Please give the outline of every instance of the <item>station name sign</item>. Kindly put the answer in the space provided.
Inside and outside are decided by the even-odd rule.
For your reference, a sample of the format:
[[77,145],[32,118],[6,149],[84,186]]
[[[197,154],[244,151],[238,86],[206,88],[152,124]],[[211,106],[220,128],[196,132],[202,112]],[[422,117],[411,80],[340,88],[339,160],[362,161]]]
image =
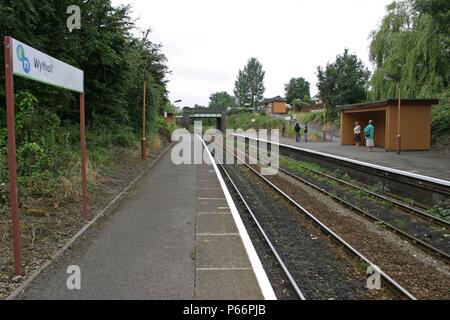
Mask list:
[[18,76],[27,78],[65,89],[81,93],[84,93],[84,73],[83,71],[54,58],[39,51],[17,40],[12,39],[13,57],[13,73]]

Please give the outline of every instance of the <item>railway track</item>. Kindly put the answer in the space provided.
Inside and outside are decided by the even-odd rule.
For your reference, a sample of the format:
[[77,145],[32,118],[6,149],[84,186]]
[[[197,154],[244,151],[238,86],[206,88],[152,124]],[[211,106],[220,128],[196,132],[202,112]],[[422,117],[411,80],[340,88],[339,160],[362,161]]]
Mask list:
[[[420,218],[425,219],[444,227],[449,228],[450,226],[450,222],[435,216],[431,215],[426,212],[419,206],[415,206],[404,202],[394,198],[396,196],[389,197],[385,195],[369,190],[365,187],[356,184],[325,173],[311,168],[307,166],[299,164],[300,167],[315,174],[337,182],[340,184],[351,188],[368,194],[374,197],[383,201],[387,201],[392,204],[396,207],[400,209],[415,215]],[[285,173],[294,175],[290,171],[283,169],[279,168]]]
[[280,155],[296,160],[316,163],[323,167],[333,171],[338,168],[343,169],[349,176],[366,185],[382,184],[386,187],[390,195],[394,195],[401,199],[412,199],[416,205],[425,208],[430,208],[442,203],[450,201],[450,181],[443,180],[403,171],[391,168],[329,154],[325,153],[284,144],[246,136],[239,134],[232,134],[233,137],[244,139],[244,141],[253,141],[259,143],[265,143],[279,147]]
[[[424,231],[421,232],[426,235],[421,238],[401,229],[393,223],[390,222],[371,212],[356,205],[343,197],[330,192],[326,187],[317,184],[303,177],[298,174],[279,166],[278,170],[282,173],[322,193],[351,209],[358,214],[363,216],[378,224],[383,226],[419,247],[428,253],[442,260],[450,265],[450,255],[448,251],[438,248],[427,242],[430,234],[435,233],[436,235],[435,225],[442,227],[444,230],[433,237],[440,236],[441,243],[444,249],[448,248],[449,240],[445,236],[446,233],[443,231],[449,232],[450,228],[450,223],[444,220],[428,214],[417,208],[415,208],[396,200],[366,189],[354,184],[300,164],[295,164],[315,175],[329,179],[347,187],[363,192],[380,200],[388,202],[405,213],[412,214],[411,218],[415,217],[420,220],[421,226]],[[395,216],[395,212],[391,211],[391,217]],[[405,219],[399,213],[399,218]],[[256,157],[255,153],[250,155]]]
[[242,194],[239,190],[237,186],[229,174],[225,169],[223,165],[218,165],[225,174],[228,180],[233,187],[234,190],[239,197],[241,201],[244,205],[251,218],[257,227],[260,234],[266,243],[289,282],[297,296],[301,300],[306,300],[305,296],[284,262],[269,238],[250,207]]
[[[317,228],[319,228],[323,238],[330,239],[348,254],[359,261],[360,265],[371,266],[378,270],[381,278],[383,286],[388,288],[397,298],[415,300],[416,298],[388,275],[382,271],[363,255],[335,233],[311,213],[300,205],[282,190],[263,176],[250,166],[243,161],[245,166],[250,174],[260,181],[275,194],[276,194],[289,204],[293,210],[301,213],[303,217]],[[235,172],[230,175],[230,171],[237,170],[236,166],[227,166],[218,164],[227,177],[229,182],[257,226],[262,236],[266,241],[297,294],[300,299],[308,299],[308,294],[305,294],[302,288],[306,279],[299,279],[292,275],[275,247],[274,243],[280,245],[277,239],[273,243],[265,230],[265,224],[260,222],[252,207],[258,202],[256,201],[251,201],[249,193],[241,192],[239,184],[234,180],[241,175]],[[312,252],[313,256],[323,254],[322,252]],[[241,160],[233,154],[236,159]],[[245,182],[242,179],[240,183]],[[319,268],[324,266],[316,266]]]

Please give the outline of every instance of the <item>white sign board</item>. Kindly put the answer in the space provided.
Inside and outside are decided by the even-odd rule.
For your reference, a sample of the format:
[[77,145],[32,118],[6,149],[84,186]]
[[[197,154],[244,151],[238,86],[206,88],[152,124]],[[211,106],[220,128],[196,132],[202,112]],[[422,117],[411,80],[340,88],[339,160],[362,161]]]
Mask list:
[[13,73],[15,75],[27,78],[65,89],[82,93],[84,92],[84,72],[59,60],[56,59],[41,52],[14,39],[12,39],[13,59]]

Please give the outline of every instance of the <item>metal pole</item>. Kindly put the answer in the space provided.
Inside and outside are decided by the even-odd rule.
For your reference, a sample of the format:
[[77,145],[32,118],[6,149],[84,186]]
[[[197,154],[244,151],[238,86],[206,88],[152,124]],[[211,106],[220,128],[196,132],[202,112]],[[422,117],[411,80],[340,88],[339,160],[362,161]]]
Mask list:
[[401,154],[401,145],[402,141],[401,136],[401,90],[400,81],[397,82],[398,90],[398,126],[397,145],[397,154]]
[[142,116],[142,129],[141,148],[141,152],[142,160],[146,160],[147,158],[147,150],[146,131],[146,91],[147,83],[148,82],[144,81],[143,96]]
[[82,166],[82,198],[83,203],[82,210],[82,214],[86,221],[88,219],[88,204],[87,181],[87,172],[86,165],[87,161],[86,152],[85,126],[85,104],[84,93],[80,93],[80,142],[81,146]]
[[326,142],[326,138],[327,122],[327,113],[326,104],[324,104],[325,109],[324,114],[324,122],[323,137],[324,142]]
[[13,56],[12,39],[5,35],[4,42],[5,68],[5,73],[7,116],[8,146],[8,155],[10,194],[10,209],[12,222],[13,248],[15,275],[23,275],[22,264],[22,258],[21,235],[19,213],[19,203],[17,181],[16,145],[15,130],[14,90],[13,69]]

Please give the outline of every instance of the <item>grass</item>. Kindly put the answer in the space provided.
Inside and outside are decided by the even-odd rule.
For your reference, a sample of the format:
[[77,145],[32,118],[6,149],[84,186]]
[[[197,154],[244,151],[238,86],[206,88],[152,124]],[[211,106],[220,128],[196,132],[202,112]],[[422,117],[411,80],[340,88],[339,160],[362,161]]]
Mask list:
[[[45,148],[43,154],[39,153],[39,157],[35,155],[34,162],[41,165],[31,169],[24,170],[24,163],[18,154],[17,160],[18,166],[18,186],[21,196],[22,205],[32,204],[42,200],[70,202],[75,200],[79,197],[81,188],[81,160],[78,137],[74,134],[67,143],[56,143]],[[118,158],[132,158],[140,153],[140,139],[138,135],[126,130],[107,133],[101,130],[87,129],[87,168],[88,192],[93,193],[99,191],[106,182],[109,174],[119,167]],[[0,155],[0,212],[6,212],[9,205],[8,180],[8,171],[6,155],[3,151]],[[149,143],[150,147],[158,147],[158,134],[150,136]],[[73,128],[67,127],[61,127],[61,132],[71,132]]]
[[281,129],[283,121],[263,114],[257,114],[251,113],[245,112],[247,113],[241,113],[229,115],[227,118],[227,125],[229,129],[233,129],[235,130],[240,129],[244,130],[255,129]]
[[415,200],[414,200],[410,198],[404,198],[402,199],[404,203],[412,207],[413,206],[415,205]]
[[383,182],[378,182],[378,183],[369,187],[369,189],[370,191],[375,193],[382,194],[389,192],[389,188],[382,183]]
[[355,198],[359,200],[362,200],[366,198],[367,197],[367,193],[364,191],[359,189],[355,189],[351,192],[354,197]]
[[393,222],[391,223],[399,229],[403,231],[405,231],[407,227],[408,224],[409,223],[403,220],[398,219],[398,220],[391,221]]
[[450,203],[444,203],[442,202],[440,203],[434,207],[425,212],[431,215],[445,220],[450,222]]
[[390,209],[394,209],[395,207],[395,206],[392,202],[384,200],[378,202],[384,207]]

